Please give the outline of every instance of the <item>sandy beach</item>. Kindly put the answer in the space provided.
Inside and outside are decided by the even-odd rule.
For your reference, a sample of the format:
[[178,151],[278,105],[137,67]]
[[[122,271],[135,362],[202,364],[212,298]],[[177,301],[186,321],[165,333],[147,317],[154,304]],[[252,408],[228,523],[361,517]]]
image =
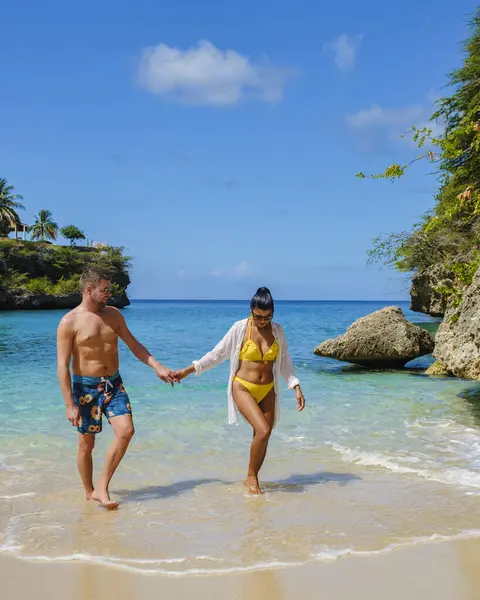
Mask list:
[[292,600],[300,597],[304,600],[321,600],[325,599],[350,600],[477,600],[480,596],[480,539],[469,539],[452,542],[436,542],[409,547],[378,555],[345,557],[334,562],[317,564],[296,568],[261,570],[238,574],[169,577],[131,573],[123,570],[80,562],[64,564],[26,561],[4,556],[0,558],[0,579],[2,583],[1,600],[27,600],[34,597],[38,600],[102,600],[109,597],[118,600],[152,600],[161,597],[181,600],[194,597],[198,600]]

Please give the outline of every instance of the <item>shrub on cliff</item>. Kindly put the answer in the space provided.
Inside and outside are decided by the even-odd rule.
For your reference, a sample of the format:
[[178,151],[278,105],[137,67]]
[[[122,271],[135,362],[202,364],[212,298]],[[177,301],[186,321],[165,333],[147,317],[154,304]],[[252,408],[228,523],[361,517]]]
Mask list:
[[119,293],[124,292],[130,282],[129,273],[131,259],[123,254],[123,248],[105,246],[100,249],[88,248],[74,248],[48,245],[32,242],[19,242],[12,240],[0,240],[0,285],[9,290],[37,294],[69,295],[78,292],[78,281],[80,273],[85,269],[91,266],[98,266],[111,273],[114,289]]
[[86,238],[84,232],[78,228],[74,225],[67,225],[69,226],[62,227],[60,231],[61,234],[64,238],[69,240],[71,245],[73,246],[77,240],[85,240]]

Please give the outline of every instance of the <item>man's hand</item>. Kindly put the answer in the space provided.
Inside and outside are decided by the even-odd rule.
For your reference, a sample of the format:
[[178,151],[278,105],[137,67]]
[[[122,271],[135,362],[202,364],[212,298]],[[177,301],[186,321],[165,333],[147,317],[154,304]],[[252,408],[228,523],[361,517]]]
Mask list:
[[71,423],[72,426],[76,427],[80,426],[81,419],[80,414],[79,408],[74,404],[68,405],[66,405],[66,416],[67,420]]
[[174,371],[165,367],[165,366],[159,364],[154,367],[154,369],[158,377],[167,384],[169,384],[173,387],[174,383],[179,383],[179,379]]
[[299,412],[303,410],[305,406],[305,399],[303,395],[302,391],[299,385],[295,387],[297,388],[296,389],[297,409]]

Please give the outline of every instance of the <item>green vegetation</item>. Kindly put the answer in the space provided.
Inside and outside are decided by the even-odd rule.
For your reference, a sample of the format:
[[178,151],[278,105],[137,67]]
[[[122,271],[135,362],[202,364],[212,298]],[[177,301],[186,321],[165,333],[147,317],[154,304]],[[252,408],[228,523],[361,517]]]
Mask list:
[[[72,224],[61,228],[53,219],[52,211],[45,209],[40,210],[29,230],[31,241],[8,238],[10,230],[17,226],[19,230],[23,229],[17,210],[25,208],[18,201],[23,197],[13,193],[14,189],[6,180],[0,178],[0,309],[23,308],[50,308],[74,306],[79,302],[79,280],[81,272],[90,267],[97,266],[111,275],[112,305],[123,307],[129,304],[126,289],[130,282],[129,273],[131,262],[130,257],[124,255],[124,248],[100,244],[98,247],[76,246],[74,242],[86,239],[84,232]],[[56,240],[59,231],[64,238],[70,240],[70,247],[50,244],[47,240]]]
[[[405,272],[423,272],[436,265],[442,265],[452,276],[452,284],[437,287],[436,291],[449,300],[449,304],[455,306],[460,303],[464,288],[471,283],[474,274],[480,266],[480,130],[480,8],[471,22],[472,34],[465,44],[466,57],[463,66],[452,73],[449,78],[453,91],[452,95],[437,101],[437,109],[430,119],[442,128],[443,134],[434,137],[430,128],[413,128],[412,135],[419,148],[430,148],[403,165],[397,164],[390,165],[383,173],[367,176],[394,181],[402,177],[413,164],[419,161],[426,160],[436,164],[439,172],[439,187],[434,208],[410,231],[391,234],[375,239],[368,255],[369,262],[383,262]],[[368,177],[363,173],[358,173],[359,178]]]
[[20,218],[17,211],[25,207],[18,201],[23,199],[21,195],[15,194],[13,193],[14,187],[8,184],[6,180],[0,177],[0,237],[7,236],[11,227],[15,225],[15,224],[20,225]]
[[59,227],[57,223],[53,221],[51,211],[45,209],[41,209],[35,219],[34,225],[30,228],[31,238],[33,240],[37,240],[44,241],[48,239],[56,240]]
[[123,248],[119,247],[104,246],[100,248],[73,248],[40,244],[30,241],[0,240],[0,288],[6,289],[12,295],[45,295],[64,296],[79,293],[79,275],[85,269],[92,266],[98,266],[106,270],[111,274],[113,295],[124,295],[126,288],[130,283],[129,272],[131,264],[131,258],[123,255]]
[[86,238],[84,232],[78,228],[74,225],[69,225],[61,228],[60,233],[64,238],[69,240],[71,245],[73,246],[76,240],[85,240]]

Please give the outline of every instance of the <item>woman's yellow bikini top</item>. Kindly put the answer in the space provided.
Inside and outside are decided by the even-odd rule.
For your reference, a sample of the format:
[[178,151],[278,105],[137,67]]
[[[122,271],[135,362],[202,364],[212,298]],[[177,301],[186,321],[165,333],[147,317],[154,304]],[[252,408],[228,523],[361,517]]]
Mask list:
[[257,345],[251,338],[251,333],[252,321],[250,321],[249,328],[248,338],[245,343],[240,352],[239,357],[242,360],[247,360],[255,362],[262,361],[274,361],[279,353],[279,347],[276,338],[263,356],[260,348]]

